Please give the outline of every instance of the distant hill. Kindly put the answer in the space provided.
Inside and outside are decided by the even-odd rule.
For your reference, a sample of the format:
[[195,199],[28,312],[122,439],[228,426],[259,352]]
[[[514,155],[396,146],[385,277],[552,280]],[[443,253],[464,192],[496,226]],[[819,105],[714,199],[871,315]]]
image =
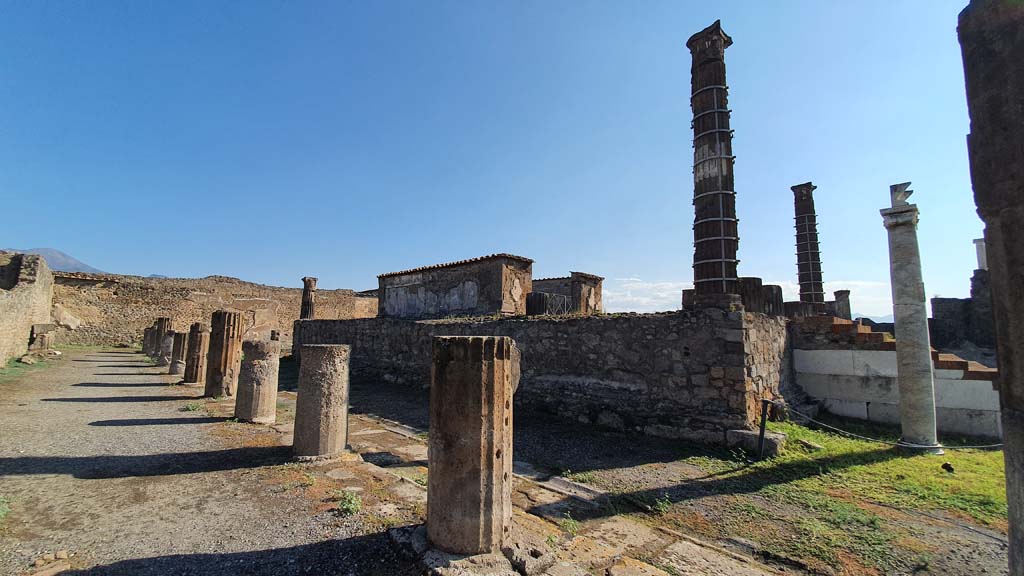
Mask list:
[[871,320],[878,323],[890,323],[894,322],[894,318],[892,314],[886,315],[881,315],[873,316],[859,313],[855,313],[851,315],[854,319],[863,317]]
[[65,253],[55,249],[49,248],[15,249],[11,247],[4,250],[43,256],[49,267],[53,270],[68,272],[79,272],[101,274],[105,272],[90,266]]

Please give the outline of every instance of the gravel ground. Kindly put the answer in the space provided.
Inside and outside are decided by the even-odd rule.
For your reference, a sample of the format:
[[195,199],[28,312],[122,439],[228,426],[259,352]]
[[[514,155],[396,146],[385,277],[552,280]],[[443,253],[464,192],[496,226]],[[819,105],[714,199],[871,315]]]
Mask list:
[[75,574],[416,574],[415,569],[394,558],[383,533],[365,535],[359,525],[340,528],[321,515],[309,514],[307,501],[290,494],[274,494],[250,472],[256,467],[285,463],[289,456],[287,447],[228,448],[207,430],[219,420],[202,413],[179,410],[201,393],[193,388],[167,385],[177,379],[146,363],[141,355],[124,351],[70,352],[54,366],[0,384],[0,495],[9,500],[11,511],[0,525],[0,574],[18,574],[27,571],[32,562],[44,554],[68,549]]

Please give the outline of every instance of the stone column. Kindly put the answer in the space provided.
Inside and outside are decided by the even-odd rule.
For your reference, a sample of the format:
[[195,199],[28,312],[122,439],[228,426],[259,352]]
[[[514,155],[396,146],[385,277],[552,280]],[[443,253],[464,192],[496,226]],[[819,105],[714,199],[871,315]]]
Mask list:
[[170,366],[173,349],[174,331],[170,330],[163,334],[160,344],[159,350],[157,354],[156,363],[158,367]]
[[237,388],[237,381],[241,357],[241,338],[242,334],[240,313],[218,310],[213,313],[211,323],[211,331],[205,387],[205,396],[214,397],[234,396]]
[[820,257],[820,249],[813,192],[817,188],[811,181],[790,187],[794,194],[795,220],[798,275],[800,290],[800,301],[810,304],[814,311],[819,313],[825,310],[824,290]]
[[937,439],[933,370],[924,288],[917,235],[918,207],[905,201],[912,193],[909,182],[890,186],[892,207],[880,210],[889,236],[890,270],[894,311],[897,360],[897,377],[901,415],[902,441],[913,444],[936,447],[935,452],[941,453]]
[[274,424],[276,419],[276,411],[279,365],[280,344],[276,341],[244,341],[242,345],[243,357],[239,374],[238,392],[235,407],[235,417],[242,421],[264,424]]
[[850,300],[851,290],[839,290],[834,292],[836,307],[836,315],[841,318],[848,320],[852,320],[852,312]]
[[315,319],[315,302],[317,278],[313,277],[304,277],[302,280],[304,285],[302,295],[301,307],[299,319]]
[[195,323],[191,325],[189,334],[183,383],[205,383],[207,368],[207,356],[209,352],[210,332],[206,325],[202,323]]
[[1024,576],[1024,290],[1024,185],[1024,49],[1024,4],[1014,0],[973,0],[960,14],[958,29],[964,64],[971,132],[968,137],[972,184],[978,214],[986,225],[985,240],[995,322],[999,371],[998,381],[1001,405],[1009,528],[1009,571],[1012,576]]
[[724,53],[733,40],[721,30],[720,21],[716,22],[689,38],[686,44],[692,55],[690,103],[693,115],[694,181],[694,249],[693,268],[696,306],[720,306],[736,303],[739,298],[721,296],[738,294],[737,282],[738,220],[736,216],[734,182],[734,160]]
[[762,285],[765,311],[768,315],[781,316],[785,314],[782,288],[778,285]]
[[142,353],[148,356],[152,355],[153,343],[154,327],[148,327],[144,329],[142,343]]
[[976,249],[977,265],[977,269],[987,271],[988,269],[987,252],[984,238],[972,240]]
[[765,313],[765,304],[763,284],[763,279],[756,277],[740,277],[738,280],[738,289],[744,308],[747,312],[758,313]]
[[185,358],[188,338],[188,334],[183,332],[175,332],[173,338],[172,352],[170,361],[169,374],[174,375],[183,375],[185,370],[186,363]]
[[512,401],[519,379],[519,352],[514,341],[507,337],[434,337],[433,342],[433,362],[430,395],[429,463],[427,524],[428,538],[435,547],[448,552],[460,554],[480,554],[499,550],[510,533],[512,514]]
[[170,318],[166,317],[160,317],[156,319],[155,326],[155,339],[153,355],[157,357],[160,353],[165,334],[170,330]]
[[335,458],[346,453],[348,434],[348,410],[350,345],[302,345],[295,416],[293,452],[299,460],[314,460]]

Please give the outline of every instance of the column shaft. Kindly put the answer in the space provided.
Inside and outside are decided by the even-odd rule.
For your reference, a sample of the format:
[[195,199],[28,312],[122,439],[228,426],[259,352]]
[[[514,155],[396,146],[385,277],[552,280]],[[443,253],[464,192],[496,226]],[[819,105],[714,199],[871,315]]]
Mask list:
[[348,408],[350,347],[346,345],[302,345],[295,418],[293,452],[301,460],[310,460],[334,458],[346,452],[348,435]]
[[235,415],[239,420],[264,424],[273,424],[276,419],[276,411],[279,365],[280,344],[276,341],[246,341],[242,343],[243,356],[239,376],[238,392],[235,408]]
[[991,285],[999,368],[999,384],[1009,515],[1009,573],[1013,576],[1024,576],[1024,289],[1024,152],[1024,4],[1014,0],[973,0],[960,14],[958,31],[963,57],[970,124],[968,142],[973,190],[978,213],[986,225],[986,259]]
[[175,332],[173,338],[172,352],[170,361],[169,374],[174,375],[183,375],[186,363],[185,358],[188,338],[188,334],[183,332]]
[[430,398],[429,464],[427,526],[428,536],[433,545],[448,552],[463,554],[478,554],[499,550],[511,529],[512,447],[512,400],[519,378],[519,352],[513,340],[507,337],[434,337],[433,342],[433,365]]
[[240,313],[220,310],[213,313],[211,321],[211,331],[205,387],[205,395],[211,397],[235,396],[237,381],[241,357],[241,342],[242,334]]
[[916,205],[904,202],[910,193],[908,183],[892,186],[893,207],[881,211],[888,234],[890,261],[890,270],[896,334],[897,369],[902,433],[902,441],[927,446],[937,446],[936,412],[935,407],[933,369],[920,256],[917,235],[918,211]]
[[210,332],[206,325],[202,323],[195,323],[191,326],[189,335],[185,369],[183,381],[187,383],[205,383],[207,368],[207,356],[209,352]]

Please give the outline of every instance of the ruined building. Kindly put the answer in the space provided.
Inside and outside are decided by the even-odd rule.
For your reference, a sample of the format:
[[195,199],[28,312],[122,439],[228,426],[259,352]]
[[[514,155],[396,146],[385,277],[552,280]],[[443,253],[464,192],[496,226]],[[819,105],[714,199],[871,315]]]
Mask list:
[[977,348],[977,357],[971,358],[994,365],[995,329],[992,299],[984,240],[974,240],[978,253],[978,266],[971,279],[970,297],[965,299],[955,298],[931,298],[932,316],[930,328],[933,347],[945,350],[961,350],[965,348]]
[[27,352],[35,333],[41,330],[37,327],[49,324],[51,320],[51,306],[53,294],[53,276],[42,256],[0,251],[0,367],[4,366],[9,359],[17,357]]

